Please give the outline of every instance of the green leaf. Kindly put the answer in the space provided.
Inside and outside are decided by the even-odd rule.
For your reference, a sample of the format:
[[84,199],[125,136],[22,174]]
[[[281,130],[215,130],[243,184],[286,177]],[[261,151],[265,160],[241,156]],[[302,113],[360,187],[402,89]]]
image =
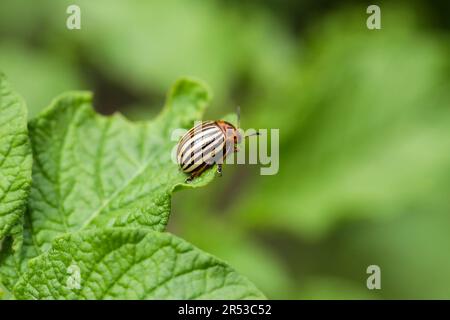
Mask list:
[[201,116],[209,100],[209,94],[206,88],[199,83],[188,79],[182,79],[175,84],[170,93],[163,113],[151,122],[132,123],[118,114],[109,117],[98,115],[91,106],[91,97],[90,93],[74,92],[65,94],[55,100],[51,106],[30,123],[30,133],[34,157],[33,174],[33,183],[30,199],[30,216],[37,245],[41,247],[49,243],[56,237],[65,233],[92,227],[117,226],[143,226],[159,231],[164,230],[170,211],[171,192],[178,187],[193,187],[203,185],[212,179],[213,171],[203,175],[192,184],[185,184],[186,176],[171,159],[171,151],[177,143],[170,138],[174,129],[191,127]]
[[25,212],[25,222],[23,230],[23,242],[20,250],[14,251],[12,239],[8,237],[4,241],[1,247],[0,254],[0,285],[2,285],[9,291],[11,291],[21,275],[27,270],[27,264],[28,260],[35,257],[41,253],[41,251],[35,243],[30,223],[28,214]]
[[166,105],[161,115],[151,122],[132,123],[119,115],[109,117],[101,116],[92,109],[90,93],[74,92],[65,94],[55,100],[50,107],[29,123],[30,133],[34,156],[32,189],[25,221],[24,246],[20,252],[14,253],[8,241],[0,253],[0,281],[10,290],[20,276],[27,268],[27,260],[47,250],[56,236],[86,228],[112,226],[140,226],[159,231],[164,231],[170,211],[171,195],[175,189],[190,188],[205,185],[214,177],[214,170],[208,171],[191,183],[185,184],[186,177],[170,159],[172,150],[177,141],[171,141],[172,129],[191,127],[194,121],[200,119],[210,98],[209,92],[204,85],[189,79],[181,79],[174,85],[169,94]]
[[[202,209],[196,208],[188,207],[183,209],[187,212],[175,212],[174,219],[177,226],[178,235],[192,243],[199,248],[223,259],[229,263],[238,272],[247,276],[249,280],[260,288],[269,299],[281,299],[286,296],[291,289],[292,283],[287,276],[287,271],[284,266],[277,258],[276,254],[263,246],[261,242],[247,235],[239,226],[227,224],[226,220],[210,213],[198,212]],[[172,228],[169,224],[168,231]],[[192,215],[193,210],[197,210]],[[209,191],[209,188],[203,190]]]
[[85,231],[64,236],[54,241],[52,248],[46,253],[30,261],[30,269],[17,284],[14,291],[17,298],[26,299],[247,299],[260,299],[264,297],[248,280],[239,275],[226,264],[203,252],[184,241],[170,234],[140,229],[118,228]]
[[22,220],[30,187],[31,179],[31,152],[30,145],[27,133],[27,112],[25,104],[21,97],[15,93],[7,82],[4,75],[0,73],[0,240],[8,235],[12,235],[15,239],[14,248],[16,249],[20,246],[22,235]]
[[12,296],[10,292],[0,283],[0,300],[8,300],[12,299]]

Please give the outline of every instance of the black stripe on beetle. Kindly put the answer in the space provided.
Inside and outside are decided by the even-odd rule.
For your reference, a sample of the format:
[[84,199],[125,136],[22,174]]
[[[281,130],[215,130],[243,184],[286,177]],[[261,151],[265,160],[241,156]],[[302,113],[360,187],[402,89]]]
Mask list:
[[179,140],[177,151],[177,160],[180,167],[183,172],[190,174],[190,177],[186,180],[190,182],[193,178],[197,177],[208,168],[215,164],[218,165],[217,171],[220,175],[222,170],[222,165],[227,155],[237,150],[236,146],[241,140],[241,136],[235,126],[228,122],[220,120],[221,121],[205,121],[192,128]]

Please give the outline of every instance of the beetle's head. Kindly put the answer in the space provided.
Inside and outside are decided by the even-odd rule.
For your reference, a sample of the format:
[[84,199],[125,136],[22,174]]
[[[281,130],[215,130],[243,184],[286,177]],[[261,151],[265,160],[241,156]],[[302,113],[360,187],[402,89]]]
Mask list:
[[218,124],[224,132],[227,140],[231,140],[232,141],[236,144],[240,143],[242,139],[241,135],[234,125],[226,121],[221,120],[217,122],[217,126]]

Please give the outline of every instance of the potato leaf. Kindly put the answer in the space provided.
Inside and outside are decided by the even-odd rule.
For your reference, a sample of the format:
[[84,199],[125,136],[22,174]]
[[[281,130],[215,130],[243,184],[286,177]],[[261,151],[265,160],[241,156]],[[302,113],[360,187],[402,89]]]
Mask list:
[[22,236],[22,220],[30,187],[31,179],[31,150],[27,132],[27,112],[25,104],[21,97],[15,93],[7,82],[5,76],[0,73],[0,240],[9,235],[13,235],[15,240],[14,247],[18,248],[21,242]]
[[30,133],[34,157],[33,174],[33,183],[30,200],[30,217],[38,246],[49,244],[56,236],[86,228],[110,226],[144,226],[157,231],[164,231],[170,211],[171,192],[178,186],[198,186],[204,184],[213,178],[213,172],[204,175],[191,184],[185,184],[186,176],[171,159],[171,152],[177,141],[172,141],[171,136],[174,129],[189,127],[200,118],[209,100],[209,94],[203,85],[191,80],[184,79],[177,82],[171,91],[165,108],[160,116],[150,122],[132,123],[118,114],[108,117],[97,114],[92,107],[90,94],[78,92],[68,93],[55,100],[53,104],[38,117],[30,122]]
[[64,236],[54,241],[52,249],[30,262],[30,268],[14,288],[16,297],[24,299],[246,299],[260,299],[265,297],[248,280],[239,275],[227,265],[178,238],[170,234],[140,229],[118,228],[84,231]]
[[27,260],[46,251],[55,237],[82,229],[108,227],[137,226],[159,231],[164,231],[170,213],[171,195],[175,189],[197,187],[207,184],[214,176],[214,170],[209,170],[189,184],[185,183],[187,176],[179,170],[177,165],[171,161],[171,150],[177,143],[171,139],[173,129],[191,127],[195,121],[200,119],[210,98],[210,94],[204,85],[189,79],[181,79],[173,87],[168,96],[166,105],[160,116],[149,122],[133,123],[118,115],[108,117],[97,114],[91,106],[91,94],[80,92],[67,93],[61,96],[29,124],[34,159],[33,166],[33,181],[27,213],[25,219],[24,245],[21,252],[14,253],[8,241],[0,253],[0,280],[9,291],[27,267]]

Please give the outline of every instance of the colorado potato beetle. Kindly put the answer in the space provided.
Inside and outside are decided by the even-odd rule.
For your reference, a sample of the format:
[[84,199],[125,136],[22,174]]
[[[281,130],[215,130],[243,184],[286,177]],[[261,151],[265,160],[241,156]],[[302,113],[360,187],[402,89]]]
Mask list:
[[[187,180],[188,182],[202,174],[208,168],[217,163],[217,172],[220,176],[222,172],[222,165],[225,159],[230,153],[238,151],[237,145],[241,142],[241,135],[238,129],[232,124],[226,121],[220,120],[215,121],[204,121],[190,129],[187,133],[183,135],[178,144],[177,151],[177,161],[181,169],[184,173],[191,174]],[[238,124],[239,122],[239,108],[238,110]]]

